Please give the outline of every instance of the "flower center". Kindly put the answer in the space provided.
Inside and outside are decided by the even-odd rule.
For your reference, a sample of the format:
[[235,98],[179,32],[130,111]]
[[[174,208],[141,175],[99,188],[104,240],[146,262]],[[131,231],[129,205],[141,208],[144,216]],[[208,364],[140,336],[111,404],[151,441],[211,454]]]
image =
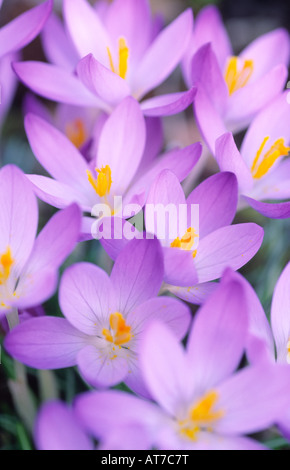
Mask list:
[[114,344],[118,346],[124,345],[130,341],[132,337],[131,331],[131,327],[127,325],[125,320],[122,314],[117,312],[111,314],[109,319],[110,327],[109,329],[103,328],[102,333],[107,341]]
[[77,119],[72,122],[67,124],[66,127],[66,134],[70,141],[71,141],[79,150],[82,146],[86,141],[88,136],[87,135],[85,127],[83,122],[81,119]]
[[[191,250],[195,242],[195,238],[197,238],[200,236],[196,233],[194,228],[190,227],[181,238],[181,239],[178,237],[172,242],[170,246],[173,248],[179,248],[187,251]],[[196,256],[197,250],[194,250],[192,256],[194,257]]]
[[268,136],[264,138],[264,139],[258,151],[257,152],[251,168],[251,171],[253,178],[258,179],[264,176],[270,169],[274,164],[279,157],[287,155],[290,149],[290,147],[286,147],[284,143],[284,139],[282,138],[277,139],[267,152],[263,153],[264,148],[270,137]]
[[107,51],[109,58],[110,66],[111,70],[125,80],[126,76],[128,67],[129,51],[125,38],[121,37],[118,42],[118,67],[115,67],[113,60],[112,54],[109,47],[107,47]]
[[109,165],[106,165],[106,166],[99,169],[96,168],[97,178],[94,178],[90,170],[87,170],[87,173],[88,179],[90,183],[98,195],[101,197],[107,196],[110,192],[110,190],[112,182],[111,174],[111,170]]
[[12,257],[11,251],[10,247],[8,247],[5,253],[0,256],[0,285],[2,285],[6,283],[10,275],[11,267],[13,265],[14,261]]
[[187,419],[183,421],[179,421],[179,428],[182,435],[187,438],[193,441],[197,441],[199,432],[204,431],[212,432],[212,426],[215,422],[219,420],[224,416],[224,412],[221,410],[215,410],[215,406],[218,399],[218,395],[216,391],[210,391],[201,398],[189,411],[189,415]]
[[[231,95],[236,91],[246,85],[252,75],[254,68],[254,64],[253,60],[244,60],[234,56],[230,58],[229,57],[224,77],[228,87],[229,93]],[[242,61],[242,67],[239,65]]]

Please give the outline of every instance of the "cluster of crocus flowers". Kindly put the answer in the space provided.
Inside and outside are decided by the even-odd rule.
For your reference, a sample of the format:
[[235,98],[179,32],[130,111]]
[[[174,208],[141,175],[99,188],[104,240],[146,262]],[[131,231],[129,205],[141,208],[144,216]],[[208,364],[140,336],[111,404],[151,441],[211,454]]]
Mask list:
[[[30,10],[0,29],[0,71],[5,60],[13,83],[3,73],[4,109],[6,113],[17,77],[30,89],[24,100],[24,126],[30,148],[43,172],[27,174],[11,163],[0,169],[0,323],[5,351],[19,364],[55,375],[53,371],[71,368],[78,378],[79,389],[68,403],[54,392],[53,401],[40,403],[31,435],[38,450],[136,450],[264,450],[267,446],[262,432],[273,429],[289,441],[290,431],[290,270],[288,262],[274,289],[270,323],[253,286],[237,271],[253,259],[262,246],[264,230],[257,222],[237,219],[237,211],[249,206],[270,219],[290,217],[290,179],[288,154],[290,150],[290,104],[285,87],[289,57],[289,35],[282,27],[259,37],[236,56],[216,6],[205,7],[193,22],[192,9],[187,9],[165,27],[159,16],[152,15],[149,0],[97,0],[94,6],[87,0],[62,0],[62,19],[52,11],[53,2],[49,0]],[[191,105],[203,143],[195,139],[176,142],[164,137],[162,117],[182,112]],[[16,53],[40,33],[46,61],[19,61]],[[159,86],[180,66],[184,84],[171,93],[160,94]],[[44,203],[53,207],[54,215],[38,229],[38,215]],[[200,173],[207,150],[214,156],[215,175],[210,167]],[[45,302],[51,298],[57,307],[47,315]],[[245,130],[239,150],[233,134]],[[32,93],[55,102],[49,108]]]

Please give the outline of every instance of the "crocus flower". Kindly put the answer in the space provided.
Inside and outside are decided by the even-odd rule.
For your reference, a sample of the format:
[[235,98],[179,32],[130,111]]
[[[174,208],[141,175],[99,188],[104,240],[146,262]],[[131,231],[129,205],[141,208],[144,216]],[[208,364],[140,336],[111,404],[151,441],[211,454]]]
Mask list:
[[[175,174],[169,170],[163,170],[151,185],[145,207],[145,217],[146,233],[143,237],[148,237],[148,234],[155,234],[162,244],[164,260],[164,279],[166,286],[171,292],[185,300],[197,304],[202,303],[205,299],[217,286],[209,281],[220,278],[224,269],[228,266],[235,270],[239,269],[253,257],[261,246],[263,235],[263,229],[257,225],[252,223],[231,225],[236,212],[237,202],[237,182],[235,176],[228,172],[222,172],[207,179],[194,189],[186,199],[182,188]],[[118,239],[108,239],[104,229],[105,235],[100,241],[109,255],[114,259],[118,251],[129,241],[118,235]],[[161,205],[164,209],[165,216],[168,208],[174,208],[174,221],[177,229],[173,239],[171,232],[172,228],[167,222],[166,217],[162,219],[154,209]],[[194,211],[192,216],[192,208],[194,204],[198,211],[199,215]],[[181,206],[185,207],[186,211],[179,210]],[[138,239],[138,232],[134,234]]]
[[138,346],[144,330],[149,322],[157,318],[167,323],[179,339],[183,338],[189,326],[190,314],[188,307],[179,301],[168,297],[157,297],[163,278],[162,252],[158,240],[132,240],[117,258],[110,277],[97,266],[87,263],[76,264],[66,270],[61,280],[59,297],[61,309],[66,318],[43,317],[30,320],[15,328],[7,337],[6,347],[10,354],[21,362],[36,368],[49,369],[68,367],[77,364],[83,377],[94,386],[109,386],[124,381],[137,392],[146,393],[140,376],[138,362]]
[[74,248],[79,236],[81,220],[80,209],[74,204],[53,216],[36,238],[38,219],[38,211],[37,202],[31,185],[24,174],[16,167],[12,165],[7,165],[0,170],[0,202],[1,206],[0,217],[1,234],[0,241],[0,316],[10,313],[14,309],[25,309],[39,305],[50,297],[56,289],[58,274],[58,269]]
[[0,122],[2,122],[9,108],[13,98],[17,83],[17,79],[11,68],[11,63],[19,58],[18,53],[21,49],[32,41],[41,31],[52,9],[53,1],[49,0],[29,11],[24,13],[5,25],[0,30],[0,63],[1,93]]
[[[290,148],[290,131],[289,127],[290,117],[290,107],[287,101],[287,92],[284,92],[259,113],[250,126],[244,138],[239,153],[231,133],[226,133],[217,139],[216,143],[215,156],[222,171],[231,171],[235,173],[238,179],[240,196],[240,208],[249,205],[255,210],[267,217],[274,218],[288,218],[290,214],[290,202],[278,202],[290,198],[290,168],[288,159],[284,158],[288,155]],[[273,199],[274,203],[268,203],[264,201]]]
[[[121,423],[129,425],[141,423],[151,436],[152,448],[174,450],[261,450],[264,446],[243,435],[261,431],[274,423],[281,412],[289,403],[288,385],[290,380],[290,374],[284,366],[270,364],[248,367],[235,373],[244,352],[248,331],[247,310],[243,286],[233,272],[227,271],[219,287],[198,312],[189,336],[185,350],[165,325],[155,322],[150,325],[144,336],[140,351],[140,358],[144,379],[156,403],[151,403],[151,409],[144,413],[144,406],[149,407],[150,403],[121,393],[109,392],[97,392],[85,393],[76,400],[76,412],[85,424],[98,435],[104,436]],[[112,407],[122,411],[111,414]]]
[[[114,196],[124,197],[124,204],[129,203],[137,197],[140,205],[144,205],[148,186],[164,168],[175,170],[180,180],[184,179],[199,159],[201,152],[201,144],[197,143],[183,149],[172,151],[161,159],[151,163],[144,173],[139,172],[139,178],[135,182],[134,178],[142,163],[142,158],[145,147],[146,133],[145,121],[137,101],[129,96],[118,106],[106,121],[102,129],[98,142],[98,150],[92,162],[88,163],[68,138],[58,130],[42,119],[34,115],[27,115],[25,122],[26,130],[31,147],[38,160],[46,170],[54,179],[45,176],[35,175],[28,176],[35,188],[37,196],[46,202],[59,208],[65,207],[73,202],[77,202],[84,212],[91,212],[93,207],[97,204],[106,204],[114,216],[118,211],[120,207],[114,207]],[[89,226],[94,220],[90,218]]]
[[290,47],[289,34],[282,27],[261,36],[248,45],[238,56],[234,55],[227,33],[217,8],[212,5],[203,9],[197,17],[191,43],[185,56],[184,65],[184,74],[188,85],[199,83],[205,92],[197,96],[194,105],[197,120],[202,134],[207,135],[207,127],[209,126],[204,109],[206,99],[208,99],[213,113],[218,115],[228,131],[236,132],[246,127],[260,110],[281,92],[287,80]]
[[34,438],[37,450],[94,450],[94,445],[84,430],[83,427],[72,409],[60,401],[52,401],[44,404],[40,409],[35,423]]
[[[56,101],[76,105],[98,107],[109,113],[127,96],[132,96],[139,100],[143,100],[144,96],[163,82],[179,64],[189,42],[193,21],[192,12],[189,8],[155,38],[154,22],[151,17],[149,2],[145,0],[114,0],[100,18],[97,10],[90,6],[86,0],[64,0],[63,5],[63,14],[68,38],[59,23],[55,19],[51,21],[45,35],[45,48],[53,61],[54,65],[37,62],[22,62],[14,64],[14,69],[20,79],[36,93]],[[142,109],[146,115],[165,115],[177,113],[186,108],[194,100],[195,88],[185,92],[159,96],[142,101]],[[59,53],[59,43],[64,44],[64,50]]]

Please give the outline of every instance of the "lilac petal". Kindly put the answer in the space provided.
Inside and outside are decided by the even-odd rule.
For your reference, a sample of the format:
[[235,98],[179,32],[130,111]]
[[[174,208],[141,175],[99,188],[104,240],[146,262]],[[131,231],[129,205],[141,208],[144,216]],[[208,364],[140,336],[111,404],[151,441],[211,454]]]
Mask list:
[[1,90],[1,97],[0,118],[0,122],[1,128],[6,116],[6,115],[10,108],[15,95],[16,90],[18,82],[17,78],[11,67],[11,65],[15,60],[19,60],[19,52],[13,52],[1,58],[0,63]]
[[[232,437],[220,435],[216,436],[213,434],[209,439],[210,443],[206,450],[216,450],[223,451],[221,450],[238,451],[264,451],[268,449],[262,444],[250,438],[242,437]],[[206,442],[208,438],[208,434],[206,440]]]
[[254,67],[253,74],[251,78],[252,80],[256,80],[262,76],[277,65],[284,64],[288,67],[290,50],[289,41],[289,34],[286,29],[279,28],[275,30],[260,36],[245,48],[240,55],[241,58],[254,61]]
[[128,363],[127,359],[119,356],[117,357],[111,358],[109,353],[108,353],[91,345],[90,345],[79,351],[77,358],[77,364],[84,379],[91,385],[95,387],[110,387],[118,384],[124,380],[128,373]]
[[189,286],[197,284],[198,280],[198,275],[194,261],[191,251],[183,250],[179,248],[165,247],[163,248],[164,262],[164,281],[169,284],[180,286]]
[[7,336],[4,344],[6,349],[11,356],[17,360],[31,367],[39,369],[55,369],[69,367],[76,365],[76,360],[78,352],[87,345],[88,337],[77,330],[65,319],[54,317],[39,317],[27,321],[14,328]]
[[109,58],[107,52],[107,47],[111,47],[111,42],[106,30],[94,9],[86,0],[64,0],[63,6],[65,22],[72,40],[80,56],[83,57],[91,53],[99,60],[103,63],[109,63]]
[[235,270],[246,264],[257,252],[262,244],[264,230],[258,225],[251,223],[244,223],[220,228],[208,235],[200,241],[195,259],[195,263],[198,275],[199,282],[205,282],[219,278],[226,267],[230,267]]
[[[49,62],[53,64],[67,69],[73,71],[79,59],[77,52],[69,37],[66,33],[65,29],[60,19],[56,14],[52,14],[48,20],[42,32],[42,43],[44,50],[46,56]],[[61,47],[58,46],[61,44]]]
[[54,101],[78,106],[99,107],[104,108],[104,104],[93,94],[86,88],[78,78],[69,71],[54,65],[44,63],[35,61],[13,63],[13,68],[16,74],[23,83],[39,95]]
[[115,0],[110,6],[106,19],[106,26],[113,43],[117,44],[119,37],[125,37],[129,48],[130,62],[134,64],[140,60],[144,54],[149,44],[151,37],[151,18],[149,2],[146,0]]
[[53,116],[51,112],[45,104],[38,98],[33,94],[29,92],[25,95],[24,99],[23,108],[23,113],[25,116],[29,114],[31,114],[35,115],[39,117],[48,123],[53,124]]
[[190,287],[170,286],[166,286],[168,291],[185,301],[194,304],[200,305],[204,303],[211,294],[215,291],[218,286],[218,283],[212,282],[202,283],[195,286]]
[[237,178],[239,185],[239,189],[242,191],[247,191],[251,189],[253,185],[253,179],[250,171],[237,148],[232,133],[226,133],[217,139],[216,146],[215,157],[219,165],[221,171],[229,171],[235,174]]
[[143,398],[150,400],[152,399],[152,397],[144,380],[144,378],[142,372],[140,368],[139,361],[134,360],[136,361],[131,361],[130,366],[130,373],[125,377],[124,382],[128,388],[132,391],[137,395]]
[[144,171],[148,169],[157,156],[161,154],[164,143],[163,123],[161,117],[145,117],[146,131],[146,143],[141,162],[137,171],[136,178],[143,176]]
[[141,62],[134,80],[133,93],[135,97],[141,98],[158,85],[175,69],[182,57],[186,49],[191,34],[193,19],[191,9],[187,9],[164,30],[158,36],[148,49]]
[[218,137],[219,137],[227,132],[225,125],[221,117],[218,113],[203,87],[200,83],[197,83],[198,89],[197,94],[194,101],[194,107],[197,124],[200,131],[206,143],[214,156],[215,153],[215,143]]
[[75,403],[76,414],[91,434],[97,438],[105,438],[111,434],[114,429],[118,429],[127,424],[142,424],[150,429],[154,429],[160,419],[160,412],[156,405],[145,400],[141,400],[134,395],[114,390],[109,391],[92,391],[78,396]]
[[137,172],[140,176],[138,180],[136,177],[136,182],[130,189],[125,198],[128,200],[137,194],[143,195],[144,199],[144,205],[147,198],[148,192],[155,179],[160,175],[163,170],[170,170],[175,174],[180,182],[184,180],[200,159],[202,148],[201,143],[195,143],[184,148],[170,151],[163,156],[155,160],[149,168],[141,175],[139,171]]
[[40,271],[28,272],[26,271],[22,274],[15,290],[15,298],[13,297],[8,303],[12,306],[22,309],[33,307],[41,304],[52,296],[57,289],[58,273],[56,269],[46,268]]
[[[39,234],[35,242],[32,255],[30,257],[20,277],[29,277],[34,274],[40,273],[47,270],[57,270],[62,264],[73,250],[79,237],[81,221],[81,213],[79,207],[74,204],[55,214],[49,221]],[[18,286],[20,288],[21,280]]]
[[229,451],[238,450],[266,450],[266,448],[258,442],[254,441],[253,439],[235,436],[231,437],[226,435],[218,434],[214,432],[201,431],[198,435],[197,441],[191,441],[180,436],[173,427],[163,428],[157,437],[157,448],[161,450],[173,450],[178,451],[182,450],[193,451],[218,451],[231,450]]
[[227,87],[211,43],[209,43],[204,45],[197,51],[192,60],[192,70],[191,83],[202,83],[205,91],[212,101],[217,111],[222,115],[225,113],[228,99],[228,89]]
[[[180,205],[186,205],[185,195],[176,175],[171,170],[163,170],[154,181],[150,188],[145,209],[145,222],[147,232],[155,233],[159,239],[163,240],[167,243],[170,239],[174,239],[178,236],[179,224],[178,210]],[[162,205],[165,214],[167,208],[169,216],[163,215],[165,216],[161,219],[159,214],[154,209]],[[176,225],[175,233],[170,234],[174,227],[169,227],[174,222]],[[179,235],[184,235],[185,229],[184,232]]]
[[116,260],[111,275],[111,279],[115,294],[115,298],[120,311],[124,314],[130,311],[139,304],[152,297],[157,296],[163,279],[163,262],[162,249],[157,239],[150,240],[133,240],[128,243]]
[[83,210],[89,212],[91,211],[92,203],[88,197],[69,185],[63,183],[52,179],[52,178],[40,175],[27,175],[28,180],[32,183],[34,191],[39,198],[45,202],[55,207],[59,208],[63,208],[73,203],[77,203]]
[[273,337],[269,323],[258,297],[251,285],[240,274],[236,273],[237,277],[243,285],[246,297],[249,323],[249,335],[247,345],[247,356],[251,364],[252,363],[257,363],[262,360],[270,361],[274,361],[275,357]]
[[25,117],[25,128],[32,150],[39,162],[53,178],[68,185],[71,185],[80,191],[89,193],[88,189],[90,186],[88,183],[86,170],[89,168],[84,159],[75,146],[71,143],[69,139],[57,129],[42,119],[35,115],[30,114]]
[[77,418],[74,414],[72,409],[68,408],[66,405],[59,401],[52,401],[44,404],[40,410],[35,424],[34,433],[37,450],[94,450],[94,446],[83,430],[83,427]]
[[[142,424],[131,424],[126,425],[121,425],[120,428],[116,428],[113,432],[110,432],[102,444],[98,446],[98,450],[128,450],[132,451],[137,450],[149,450],[152,448],[151,441],[149,434],[145,428]],[[119,437],[122,436],[122,439]]]
[[173,115],[179,113],[183,111],[191,105],[195,97],[197,89],[193,87],[188,91],[168,94],[155,97],[146,100],[141,103],[141,108],[145,116],[166,116]]
[[232,434],[254,433],[269,427],[277,422],[279,417],[289,408],[289,389],[290,377],[288,365],[264,365],[264,364],[247,368],[238,373],[219,386],[216,390],[219,396],[219,408],[225,411],[224,417],[216,425],[216,430],[221,433]]
[[182,347],[168,327],[159,322],[152,322],[145,334],[140,349],[140,358],[141,368],[148,388],[154,398],[171,416],[175,416],[179,409],[181,403],[187,403],[189,399],[189,390],[187,386],[188,378],[188,369],[189,365]]
[[187,333],[191,318],[191,313],[189,308],[185,304],[178,300],[170,297],[160,296],[160,297],[148,300],[138,306],[128,314],[128,321],[134,331],[134,334],[139,336],[151,321],[157,320],[165,324],[170,328],[177,339],[182,340]]
[[14,260],[14,266],[17,273],[22,269],[30,254],[35,240],[38,222],[38,211],[37,202],[31,185],[25,176],[19,168],[13,165],[5,165],[0,172],[0,199],[1,203],[0,220],[1,231],[0,236],[0,254],[6,253],[8,247],[10,247],[12,256]]
[[130,89],[127,82],[117,74],[106,67],[100,62],[96,60],[92,54],[89,54],[80,61],[77,66],[77,74],[82,82],[91,92],[95,94],[101,99],[113,106],[115,106],[121,102],[124,98],[130,95]]
[[211,389],[235,371],[242,357],[246,344],[248,325],[247,307],[245,293],[243,286],[236,274],[229,269],[225,273],[219,286],[199,310],[195,318],[187,344],[187,351],[189,359],[194,375],[194,387],[203,390]]
[[289,316],[290,298],[289,294],[290,278],[290,263],[288,263],[281,274],[276,284],[272,299],[271,316],[271,323],[277,349],[277,357],[278,361],[286,361],[288,352],[287,346],[290,336],[290,320]]
[[290,217],[290,202],[276,203],[267,203],[258,201],[252,198],[246,196],[242,196],[242,199],[246,201],[252,208],[264,216],[269,218],[276,219],[285,219]]
[[49,0],[44,3],[24,13],[10,22],[0,29],[0,57],[13,51],[21,49],[33,40],[39,33],[42,29],[52,9],[53,1]]
[[102,330],[104,326],[104,322],[108,321],[108,317],[110,312],[110,305],[113,294],[111,283],[107,274],[99,267],[89,263],[81,262],[67,268],[62,277],[60,286],[59,299],[60,306],[63,313],[72,325],[84,333],[89,335],[93,335]]
[[233,55],[232,47],[220,13],[217,7],[213,5],[209,5],[201,10],[197,16],[194,28],[194,43],[197,50],[203,45],[207,43],[211,43],[214,52],[218,60],[221,69],[223,70],[226,62],[227,58]]
[[217,229],[224,226],[231,224],[235,216],[237,207],[238,197],[237,179],[233,173],[223,172],[212,176],[203,181],[200,185],[196,187],[188,197],[187,200],[187,205],[195,204],[199,204],[199,237],[202,238]]
[[[246,86],[236,91],[231,97],[228,103],[227,113],[225,118],[232,131],[236,132],[244,128],[249,125],[254,116],[276,97],[280,94],[284,87],[287,79],[288,73],[287,68],[283,64],[278,65],[254,83],[250,83]],[[262,89],[264,93],[260,93]]]
[[128,240],[124,236],[125,230],[128,230],[130,228],[131,224],[124,219],[120,217],[112,217],[110,218],[103,218],[101,222],[103,226],[103,232],[104,236],[100,240],[101,243],[106,252],[110,257],[111,259],[115,260],[128,243]]
[[145,121],[138,102],[131,97],[128,97],[123,100],[110,116],[104,125],[99,142],[97,160],[97,167],[109,165],[112,173],[112,191],[121,191],[120,195],[122,195],[134,176],[140,163],[145,146],[146,134],[146,130]]

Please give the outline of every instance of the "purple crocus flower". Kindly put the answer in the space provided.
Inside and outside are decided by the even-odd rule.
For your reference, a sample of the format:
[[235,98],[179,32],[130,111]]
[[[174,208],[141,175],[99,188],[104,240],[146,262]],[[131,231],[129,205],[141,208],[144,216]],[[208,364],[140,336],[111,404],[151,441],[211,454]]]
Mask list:
[[[165,168],[174,170],[180,180],[184,179],[199,159],[201,152],[201,144],[197,143],[183,149],[174,150],[161,158],[148,164],[142,161],[142,156],[147,157],[151,148],[145,147],[146,133],[145,121],[137,101],[129,96],[119,105],[105,122],[98,140],[98,148],[92,161],[88,163],[68,138],[58,130],[42,119],[35,115],[27,115],[25,122],[26,130],[31,147],[38,160],[46,170],[54,179],[45,176],[35,175],[28,176],[35,188],[37,196],[46,202],[59,208],[65,207],[73,202],[77,202],[84,212],[91,212],[93,207],[97,204],[106,204],[114,216],[119,211],[119,207],[114,207],[114,196],[124,197],[123,205],[137,200],[141,207],[145,203],[148,187],[157,175]],[[90,218],[88,231],[91,238],[91,226],[94,219]],[[138,179],[134,179],[138,171]]]
[[279,94],[285,85],[287,79],[290,47],[289,34],[285,29],[280,28],[259,37],[250,44],[236,57],[233,53],[231,44],[219,13],[216,7],[210,6],[203,9],[197,17],[191,43],[185,56],[184,65],[184,74],[188,85],[199,84],[203,90],[196,98],[194,105],[197,120],[202,134],[207,135],[208,117],[204,109],[206,100],[214,114],[217,114],[228,131],[236,132],[246,127],[260,110]]
[[[195,188],[186,199],[182,188],[175,174],[169,170],[163,170],[151,185],[145,207],[145,216],[146,234],[141,236],[148,238],[148,234],[155,234],[162,244],[164,260],[164,280],[168,289],[177,296],[187,301],[198,304],[204,302],[205,298],[216,288],[216,284],[209,282],[221,277],[223,271],[227,266],[237,270],[249,261],[256,253],[261,245],[263,237],[263,229],[258,225],[251,223],[231,225],[236,212],[237,202],[237,182],[234,174],[227,172],[222,172],[208,178]],[[104,227],[104,236],[100,241],[109,255],[114,259],[119,251],[129,241],[117,231],[118,238],[108,239],[106,232],[106,220],[99,221]],[[174,207],[174,222],[176,222],[177,234],[172,238],[170,224],[167,224],[166,210]],[[165,218],[161,218],[155,210],[160,204],[164,209]],[[195,219],[195,211],[191,217],[193,205],[198,206],[199,220]],[[129,222],[124,222],[122,233],[129,232]],[[187,211],[180,211],[181,206],[185,207]],[[134,236],[138,237],[139,233],[135,232]]]
[[[44,38],[45,48],[54,65],[37,62],[22,62],[14,64],[14,69],[20,79],[35,92],[50,99],[70,104],[100,108],[109,113],[127,96],[132,96],[138,100],[143,100],[144,96],[163,82],[179,64],[188,44],[193,22],[192,12],[189,8],[183,13],[156,37],[148,0],[114,0],[99,18],[97,9],[92,8],[86,0],[64,0],[63,5],[63,13],[67,34],[55,18],[51,20],[46,30]],[[187,92],[159,96],[142,101],[142,111],[147,115],[167,115],[182,111],[193,101],[196,89],[192,88]],[[59,43],[64,44],[64,51],[59,51]]]
[[69,367],[77,364],[83,377],[94,386],[109,386],[124,381],[138,393],[146,393],[139,371],[138,360],[138,348],[144,330],[149,322],[156,318],[168,324],[178,339],[183,338],[187,331],[190,319],[190,312],[187,306],[173,298],[165,297],[156,297],[160,289],[163,277],[162,252],[158,240],[132,240],[120,254],[115,263],[110,277],[97,266],[87,263],[79,263],[67,269],[61,280],[59,298],[61,308],[66,318],[43,317],[27,321],[13,330],[6,339],[6,347],[10,354],[22,362],[35,368],[50,369]]
[[1,93],[0,122],[3,121],[12,101],[16,89],[17,79],[11,68],[11,63],[19,58],[18,51],[31,42],[41,31],[52,9],[53,1],[49,0],[42,4],[19,16],[7,24],[0,28],[0,63]]
[[[217,139],[215,149],[215,156],[222,171],[231,171],[236,174],[239,185],[239,191],[241,196],[240,203],[241,208],[248,205],[266,217],[275,218],[288,218],[290,214],[290,202],[277,202],[290,198],[290,167],[288,159],[282,158],[288,155],[290,148],[290,131],[289,127],[290,117],[290,108],[287,98],[288,92],[284,92],[259,113],[250,126],[244,138],[239,153],[231,133],[226,133]],[[264,201],[272,200],[276,203],[268,203]]]
[[[249,367],[235,373],[244,352],[248,332],[247,307],[243,285],[235,274],[228,270],[223,277],[221,284],[198,312],[189,336],[185,351],[165,325],[155,322],[149,326],[141,345],[140,357],[144,379],[156,403],[151,403],[151,409],[144,413],[144,406],[149,407],[150,403],[114,391],[86,393],[78,398],[76,404],[76,412],[84,424],[98,435],[105,436],[115,426],[141,423],[150,435],[152,447],[159,449],[184,450],[260,450],[264,448],[261,444],[244,436],[264,429],[275,423],[282,410],[289,405],[288,385],[290,380],[290,373],[284,365],[265,364]],[[111,406],[121,412],[110,415]]]
[[79,236],[81,220],[81,215],[78,206],[74,204],[53,216],[35,239],[38,221],[38,211],[37,202],[31,185],[24,174],[16,167],[12,165],[7,165],[0,170],[0,202],[1,206],[0,217],[1,234],[0,241],[0,316],[7,314],[15,309],[25,309],[39,305],[50,297],[54,292],[56,288],[59,267],[74,248]]

